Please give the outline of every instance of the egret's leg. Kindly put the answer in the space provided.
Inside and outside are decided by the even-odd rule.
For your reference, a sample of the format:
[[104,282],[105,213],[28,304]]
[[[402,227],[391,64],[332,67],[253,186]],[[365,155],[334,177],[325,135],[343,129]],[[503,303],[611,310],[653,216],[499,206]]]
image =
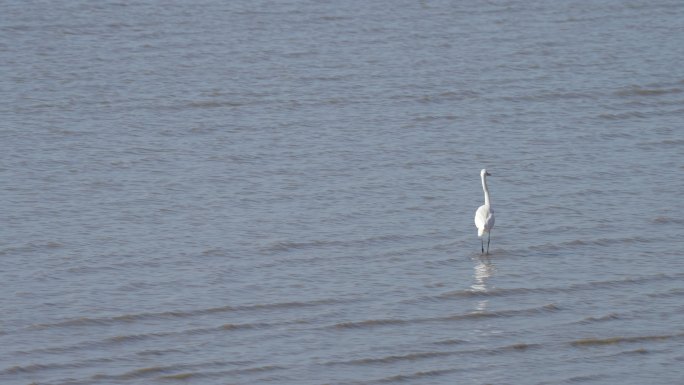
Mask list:
[[490,239],[491,237],[491,232],[492,231],[488,232],[488,237],[487,250],[487,254],[489,254]]
[[481,237],[481,251],[484,255],[484,239],[485,238]]

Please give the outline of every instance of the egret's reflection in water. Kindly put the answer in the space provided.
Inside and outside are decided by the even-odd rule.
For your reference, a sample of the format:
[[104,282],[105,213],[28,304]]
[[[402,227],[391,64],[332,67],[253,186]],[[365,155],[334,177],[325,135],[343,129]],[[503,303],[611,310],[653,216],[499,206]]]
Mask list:
[[[487,292],[489,289],[487,285],[487,281],[493,274],[494,270],[494,266],[487,256],[481,256],[473,259],[476,263],[473,274],[474,282],[470,287],[473,292]],[[485,299],[477,302],[476,311],[485,311],[487,308],[488,299]]]

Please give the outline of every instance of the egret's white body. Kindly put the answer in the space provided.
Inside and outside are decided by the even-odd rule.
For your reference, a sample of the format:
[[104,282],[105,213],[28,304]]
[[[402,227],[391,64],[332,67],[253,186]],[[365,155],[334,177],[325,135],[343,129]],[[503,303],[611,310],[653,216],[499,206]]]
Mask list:
[[[487,253],[488,253],[491,231],[494,226],[495,221],[494,212],[491,206],[490,197],[486,179],[486,176],[492,175],[482,168],[481,173],[481,178],[484,194],[484,204],[476,210],[474,221],[478,231],[478,237],[482,238],[484,234],[486,231],[488,234],[488,238]],[[484,254],[484,240],[482,239],[482,251]]]

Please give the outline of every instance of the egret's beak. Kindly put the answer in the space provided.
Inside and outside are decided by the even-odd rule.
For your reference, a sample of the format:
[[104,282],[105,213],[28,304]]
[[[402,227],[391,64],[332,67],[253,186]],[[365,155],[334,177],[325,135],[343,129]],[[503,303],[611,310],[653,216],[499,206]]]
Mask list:
[[492,174],[488,172],[486,172],[485,175],[487,176],[491,176]]

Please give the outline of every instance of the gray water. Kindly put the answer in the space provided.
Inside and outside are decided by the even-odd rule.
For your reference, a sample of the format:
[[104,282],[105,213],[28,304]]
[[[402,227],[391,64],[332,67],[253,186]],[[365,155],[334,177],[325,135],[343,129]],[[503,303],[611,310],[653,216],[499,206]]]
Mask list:
[[[531,1],[79,1],[0,2],[0,338],[0,384],[572,384],[672,384],[684,382],[684,174],[684,2],[671,0]],[[484,200],[478,172],[485,167],[494,175],[488,179],[497,220],[489,256],[482,256],[472,217]]]

